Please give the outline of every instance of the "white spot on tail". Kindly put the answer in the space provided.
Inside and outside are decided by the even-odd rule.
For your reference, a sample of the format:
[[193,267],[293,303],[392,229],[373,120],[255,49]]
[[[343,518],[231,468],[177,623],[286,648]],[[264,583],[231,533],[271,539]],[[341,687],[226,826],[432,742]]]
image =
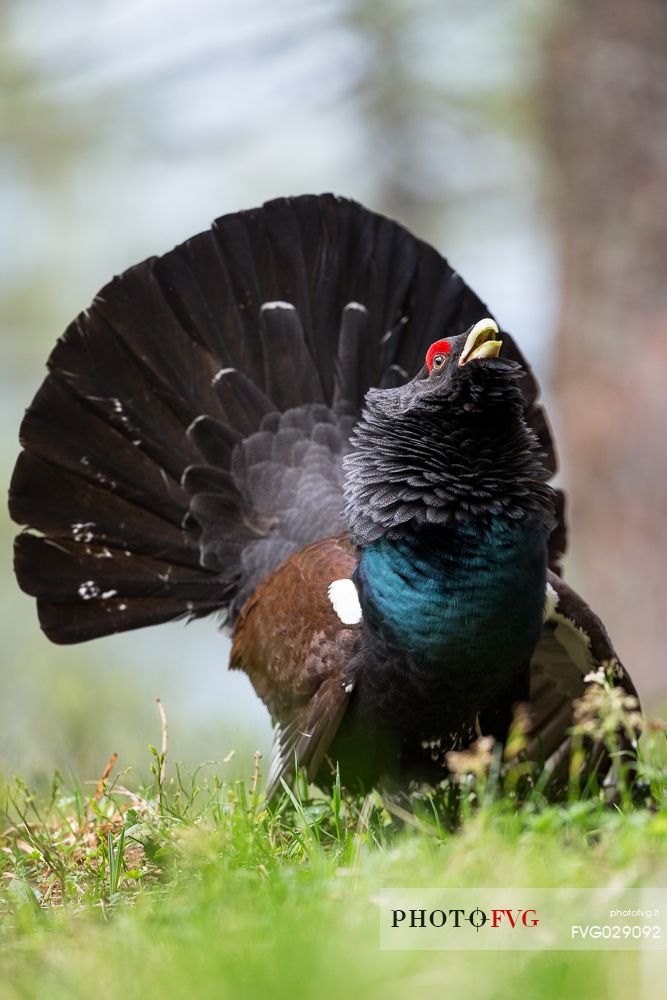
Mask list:
[[331,583],[328,589],[328,595],[334,610],[343,624],[350,625],[358,624],[362,618],[362,610],[360,605],[356,588],[352,580],[348,579],[339,579]]
[[351,301],[345,305],[344,310],[355,310],[367,314],[368,310],[364,305],[355,301]]
[[279,309],[285,309],[295,311],[295,306],[288,302],[277,300],[263,303],[260,311]]
[[84,600],[88,600],[98,598],[100,595],[100,587],[95,581],[89,580],[81,583],[78,589],[79,596]]
[[95,524],[94,522],[79,522],[71,525],[73,539],[78,542],[87,543],[93,541]]
[[[236,369],[232,367],[228,367],[219,370],[213,377],[211,381],[211,385],[214,386],[226,375],[234,372]],[[201,417],[197,417],[191,426],[194,426]]]

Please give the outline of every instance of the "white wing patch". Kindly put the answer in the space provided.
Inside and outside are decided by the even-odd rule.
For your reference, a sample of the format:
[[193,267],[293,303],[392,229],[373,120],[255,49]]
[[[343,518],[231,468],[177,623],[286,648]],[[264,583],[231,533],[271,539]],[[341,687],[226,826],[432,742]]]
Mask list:
[[334,610],[343,624],[348,625],[358,624],[362,618],[362,612],[356,588],[352,580],[348,579],[339,579],[331,583],[328,589],[328,595]]
[[555,637],[567,653],[580,672],[582,676],[595,669],[597,664],[592,654],[590,638],[586,632],[563,614],[554,613],[553,620],[558,623],[554,633]]
[[[549,622],[553,629],[552,635],[570,662],[582,676],[596,667],[596,663],[592,653],[590,636],[566,615],[558,611],[559,595],[553,586],[547,582],[546,586],[543,622]],[[545,639],[543,634],[543,638],[538,645],[536,652],[538,661],[550,655],[547,651],[549,644]],[[562,673],[563,667],[562,662],[557,669]]]
[[553,617],[556,608],[559,602],[559,596],[553,586],[548,582],[546,583],[545,602],[543,617],[543,623]]

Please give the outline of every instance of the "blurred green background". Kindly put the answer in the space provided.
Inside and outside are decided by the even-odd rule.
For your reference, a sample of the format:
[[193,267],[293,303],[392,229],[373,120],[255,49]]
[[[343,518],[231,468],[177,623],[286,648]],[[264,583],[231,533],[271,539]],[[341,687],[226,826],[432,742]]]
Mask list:
[[[667,690],[659,629],[661,554],[666,551],[665,450],[667,354],[666,234],[664,216],[667,15],[660,0],[563,2],[552,0],[346,0],[269,2],[265,0],[60,0],[5,0],[0,9],[0,243],[1,377],[0,459],[6,483],[16,457],[19,419],[43,377],[44,362],[58,335],[112,274],[207,227],[215,217],[281,195],[334,190],[396,217],[443,252],[517,338],[541,379],[561,449],[574,526],[568,576],[603,616],[649,708],[659,708]],[[113,750],[120,754],[119,766],[147,770],[147,744],[159,742],[158,693],[170,718],[170,756],[192,763],[238,751],[229,773],[252,771],[252,750],[270,746],[269,720],[245,676],[225,671],[229,645],[212,622],[163,626],[72,648],[51,646],[39,632],[33,602],[18,591],[11,570],[12,525],[2,513],[0,770],[39,779],[58,767],[95,780]]]

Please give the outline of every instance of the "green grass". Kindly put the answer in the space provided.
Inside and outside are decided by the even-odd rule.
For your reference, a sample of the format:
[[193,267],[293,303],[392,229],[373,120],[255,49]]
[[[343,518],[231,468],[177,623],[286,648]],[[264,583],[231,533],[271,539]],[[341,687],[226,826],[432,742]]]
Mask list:
[[247,780],[226,780],[224,762],[204,766],[192,775],[177,767],[168,769],[162,752],[152,748],[152,779],[139,794],[123,787],[123,773],[97,788],[55,777],[50,793],[36,796],[17,778],[2,790],[0,840],[0,994],[1,998],[232,997],[399,997],[448,989],[467,997],[612,997],[635,994],[642,971],[638,953],[562,953],[380,952],[377,894],[386,886],[470,886],[661,885],[667,873],[667,811],[665,807],[664,732],[655,731],[646,742],[641,768],[657,802],[650,808],[635,805],[627,793],[611,808],[596,794],[582,799],[572,782],[559,803],[548,802],[534,781],[519,799],[516,782],[502,778],[494,764],[422,798],[413,798],[401,819],[376,792],[364,798],[348,795],[338,782],[329,796],[300,782],[275,808],[267,808],[250,759]]

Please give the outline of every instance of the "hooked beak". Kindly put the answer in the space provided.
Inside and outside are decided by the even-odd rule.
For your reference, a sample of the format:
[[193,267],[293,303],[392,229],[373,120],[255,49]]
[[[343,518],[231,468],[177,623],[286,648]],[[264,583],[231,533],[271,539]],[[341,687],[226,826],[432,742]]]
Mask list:
[[458,363],[459,367],[475,359],[497,357],[502,345],[502,340],[493,338],[500,332],[496,322],[490,318],[485,318],[475,324],[468,336]]

